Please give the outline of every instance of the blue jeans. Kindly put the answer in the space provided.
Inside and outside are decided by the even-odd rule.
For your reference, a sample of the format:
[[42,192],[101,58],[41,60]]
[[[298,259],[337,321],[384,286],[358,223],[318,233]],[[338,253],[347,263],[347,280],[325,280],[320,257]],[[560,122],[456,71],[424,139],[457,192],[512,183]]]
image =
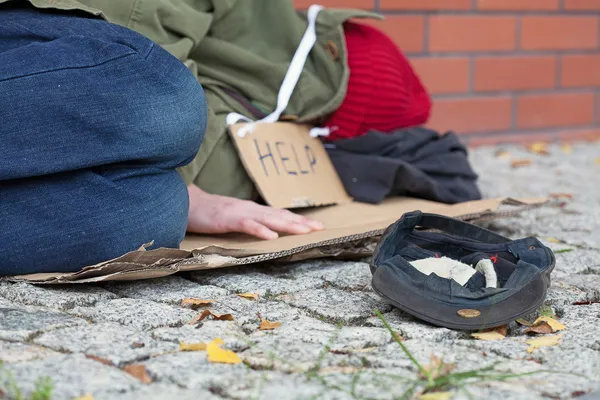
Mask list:
[[0,275],[77,271],[83,267],[111,259],[137,249],[143,244],[154,241],[154,247],[178,247],[185,234],[189,201],[186,188],[176,169],[190,162],[197,153],[206,129],[206,102],[202,89],[190,71],[179,61],[153,42],[130,30],[84,15],[13,7],[0,7]]

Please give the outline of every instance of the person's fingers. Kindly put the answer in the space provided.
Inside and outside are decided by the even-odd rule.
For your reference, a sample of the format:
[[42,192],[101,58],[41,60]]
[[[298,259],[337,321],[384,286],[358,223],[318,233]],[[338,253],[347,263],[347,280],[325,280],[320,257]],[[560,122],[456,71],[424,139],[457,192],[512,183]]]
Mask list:
[[305,225],[296,223],[292,220],[287,218],[287,216],[279,213],[268,213],[257,218],[258,222],[275,231],[284,233],[297,234],[305,234],[311,232],[311,228]]
[[266,226],[252,219],[247,219],[241,219],[239,225],[239,229],[236,230],[265,240],[271,240],[279,238],[279,234],[270,229]]
[[306,226],[312,230],[322,230],[325,228],[323,224],[319,222],[298,214],[296,214],[288,210],[280,209],[276,211],[278,211],[282,217],[286,219],[294,222],[298,224]]
[[302,223],[310,227],[314,230],[324,230],[325,228],[325,226],[321,222],[307,218],[308,217],[302,217]]

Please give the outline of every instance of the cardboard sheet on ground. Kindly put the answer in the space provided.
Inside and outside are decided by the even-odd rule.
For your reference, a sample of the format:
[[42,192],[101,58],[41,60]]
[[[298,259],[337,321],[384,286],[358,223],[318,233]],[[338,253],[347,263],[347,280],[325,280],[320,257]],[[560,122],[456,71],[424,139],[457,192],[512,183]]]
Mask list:
[[308,126],[289,123],[260,123],[254,125],[252,131],[242,136],[238,134],[241,129],[249,124],[238,124],[230,127],[230,133],[244,167],[255,184],[262,197],[270,206],[278,208],[300,208],[347,203],[351,201],[321,141],[310,136]]
[[377,205],[352,202],[340,205],[309,209],[300,212],[323,222],[327,230],[299,236],[284,236],[272,241],[263,241],[242,235],[201,236],[193,235],[187,236],[180,249],[168,249],[164,248],[152,250],[139,249],[112,260],[88,267],[77,273],[52,273],[25,275],[1,278],[14,281],[25,281],[39,284],[80,283],[147,279],[161,277],[184,271],[193,271],[245,265],[268,261],[285,262],[327,257],[357,258],[370,256],[378,238],[386,228],[407,212],[419,210],[458,218],[472,222],[516,214],[544,204],[545,199],[492,199],[449,205],[423,200],[408,198],[394,198]]

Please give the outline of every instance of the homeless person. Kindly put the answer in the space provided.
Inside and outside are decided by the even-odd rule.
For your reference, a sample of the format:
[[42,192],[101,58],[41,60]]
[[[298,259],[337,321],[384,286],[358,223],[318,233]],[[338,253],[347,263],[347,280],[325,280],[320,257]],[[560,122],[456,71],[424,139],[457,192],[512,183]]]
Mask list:
[[[280,85],[307,26],[306,15],[297,12],[289,0],[0,0],[0,94],[3,106],[0,115],[0,233],[0,275],[74,271],[121,255],[153,240],[153,247],[178,247],[187,231],[199,233],[242,232],[269,240],[281,234],[301,234],[325,228],[320,223],[286,211],[263,206],[226,133],[226,115],[233,112],[252,117],[274,110]],[[427,120],[431,104],[427,93],[403,56],[388,37],[377,30],[355,22],[357,18],[378,18],[366,11],[322,9],[316,23],[317,41],[305,63],[300,79],[281,119],[332,127],[332,139],[357,137],[370,129],[388,130],[422,124]],[[370,71],[371,62],[378,62],[377,75]]]

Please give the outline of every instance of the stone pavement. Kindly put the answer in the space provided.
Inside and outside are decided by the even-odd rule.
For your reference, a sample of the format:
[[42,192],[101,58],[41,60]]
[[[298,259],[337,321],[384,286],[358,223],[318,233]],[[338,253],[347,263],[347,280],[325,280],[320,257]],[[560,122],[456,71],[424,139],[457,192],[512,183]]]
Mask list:
[[[470,154],[481,177],[481,186],[486,196],[545,196],[551,193],[572,193],[573,199],[514,218],[494,221],[490,227],[514,238],[535,234],[555,250],[573,249],[557,254],[557,263],[547,301],[566,328],[559,346],[542,348],[528,354],[525,335],[513,324],[506,339],[499,341],[475,341],[468,333],[429,326],[383,303],[370,287],[370,273],[367,263],[324,260],[285,265],[268,265],[189,274],[141,282],[45,287],[37,287],[22,283],[0,283],[0,359],[25,393],[30,393],[38,377],[49,376],[54,384],[53,399],[70,399],[90,393],[97,399],[392,399],[401,395],[417,372],[372,311],[378,308],[420,363],[426,363],[432,353],[458,365],[458,370],[476,369],[492,364],[509,373],[550,371],[503,382],[488,382],[467,387],[473,398],[500,399],[539,399],[572,398],[600,388],[600,185],[599,144],[574,145],[571,154],[557,146],[551,147],[551,156],[531,154],[519,147],[507,147],[510,157],[497,157],[495,148],[483,148]],[[179,342],[207,342],[218,337],[245,362],[234,365],[209,363],[205,352],[178,352]],[[234,321],[205,320],[197,326],[186,324],[198,313],[178,306],[183,298],[214,299],[213,313],[233,313]],[[153,382],[147,385],[120,369],[130,364],[142,364]],[[274,331],[258,331],[259,315],[267,320],[282,322]],[[511,168],[511,159],[533,159],[532,165],[516,169]],[[260,293],[259,301],[243,299],[235,293]],[[454,399],[468,398],[464,392],[456,390]]]

